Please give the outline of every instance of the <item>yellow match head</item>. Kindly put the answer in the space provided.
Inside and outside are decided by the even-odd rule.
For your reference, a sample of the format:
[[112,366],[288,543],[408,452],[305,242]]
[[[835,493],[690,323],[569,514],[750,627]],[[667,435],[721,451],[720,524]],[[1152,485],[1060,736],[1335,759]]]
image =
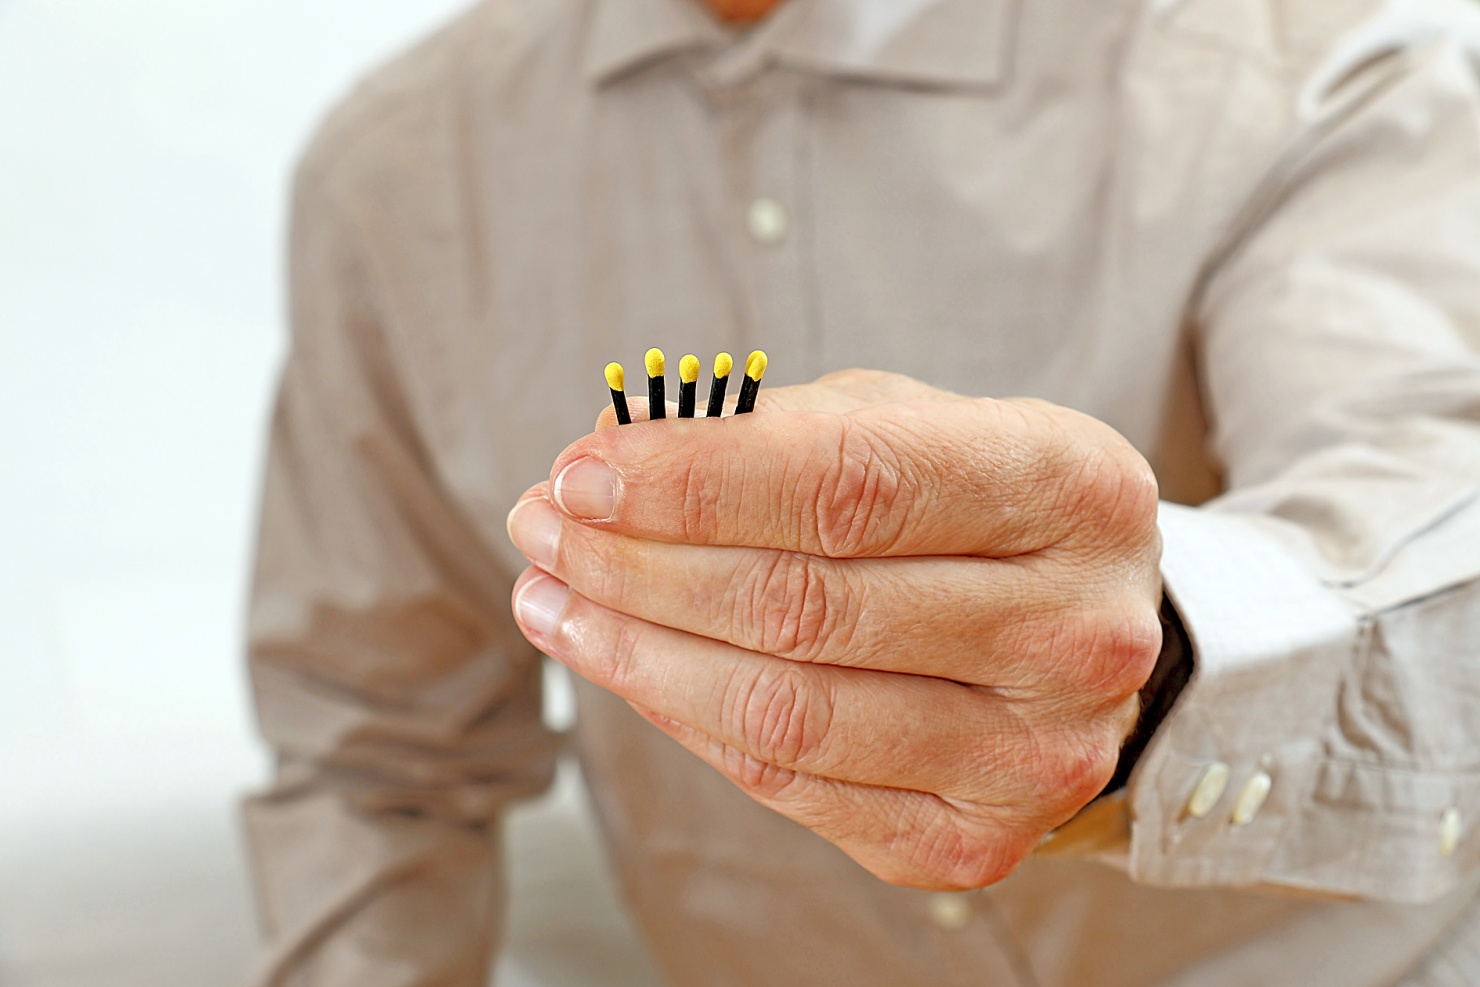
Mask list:
[[700,363],[696,356],[689,354],[681,358],[679,369],[680,380],[684,383],[692,383],[696,381],[699,373]]
[[729,353],[725,352],[721,352],[715,357],[714,364],[714,376],[717,378],[723,378],[729,375],[733,367],[733,359]]
[[764,351],[756,350],[751,353],[747,359],[745,372],[747,377],[760,382],[767,366],[767,357]]
[[607,364],[605,371],[605,376],[610,388],[615,391],[620,391],[624,390],[624,370],[620,363],[612,362]]
[[657,348],[651,348],[646,352],[644,360],[646,371],[649,377],[656,377],[664,374],[665,366],[665,360],[663,352]]

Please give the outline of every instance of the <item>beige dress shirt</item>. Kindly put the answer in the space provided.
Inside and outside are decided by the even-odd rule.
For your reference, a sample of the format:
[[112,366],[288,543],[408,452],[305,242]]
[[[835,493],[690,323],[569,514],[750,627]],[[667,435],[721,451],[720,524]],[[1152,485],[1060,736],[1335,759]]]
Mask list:
[[882,884],[817,836],[755,804],[608,694],[583,687],[576,741],[615,866],[657,962],[672,985],[1364,986],[1480,984],[1480,344],[1480,89],[1469,53],[1480,45],[1479,9],[1455,0],[789,0],[753,30],[725,31],[694,0],[489,0],[364,81],[323,126],[299,172],[292,240],[292,347],[274,420],[250,629],[252,671],[262,728],[281,759],[277,783],[247,808],[268,949],[259,983],[297,987],[481,984],[503,912],[496,824],[509,802],[544,786],[559,742],[540,725],[537,656],[512,623],[507,593],[523,562],[504,536],[505,512],[600,409],[607,360],[637,365],[642,352],[770,351],[769,383],[796,383],[844,366],[888,368],[969,395],[1035,394],[1105,419],[1148,455],[1163,482],[1164,581],[1195,646],[1196,676],[1142,759],[1123,800],[1094,807],[1123,818],[1123,840],[1065,832],[1002,884],[952,900]]

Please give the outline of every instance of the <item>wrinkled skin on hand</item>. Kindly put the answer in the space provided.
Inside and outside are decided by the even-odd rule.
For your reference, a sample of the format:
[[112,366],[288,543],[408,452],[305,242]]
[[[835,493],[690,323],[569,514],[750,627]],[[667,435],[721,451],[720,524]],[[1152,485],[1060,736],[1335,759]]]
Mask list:
[[816,831],[887,882],[932,889],[978,888],[1007,877],[1049,831],[1069,819],[1107,784],[1138,711],[1137,693],[1152,671],[1160,647],[1157,488],[1148,464],[1119,434],[1093,418],[1038,400],[966,399],[893,374],[846,370],[807,385],[764,392],[755,414],[716,421],[668,419],[613,428],[611,411],[556,459],[549,480],[529,490],[510,514],[510,535],[532,564],[514,587],[515,613],[529,641],[574,671],[613,692],[755,799]]

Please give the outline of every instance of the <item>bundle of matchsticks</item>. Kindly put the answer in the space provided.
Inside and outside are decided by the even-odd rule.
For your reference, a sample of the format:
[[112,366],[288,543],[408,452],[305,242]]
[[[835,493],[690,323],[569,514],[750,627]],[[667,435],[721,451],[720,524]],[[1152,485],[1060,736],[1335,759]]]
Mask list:
[[[665,359],[661,349],[648,349],[644,360],[648,378],[648,402],[650,419],[666,418]],[[755,350],[747,358],[744,377],[734,414],[743,414],[753,411],[761,380],[767,366],[767,357],[763,351]],[[694,418],[700,362],[690,353],[680,360],[679,418]],[[733,361],[728,353],[721,352],[714,359],[714,373],[708,397],[706,417],[720,418]],[[631,418],[626,399],[624,371],[620,363],[612,362],[607,365],[605,372],[618,424],[631,424]]]

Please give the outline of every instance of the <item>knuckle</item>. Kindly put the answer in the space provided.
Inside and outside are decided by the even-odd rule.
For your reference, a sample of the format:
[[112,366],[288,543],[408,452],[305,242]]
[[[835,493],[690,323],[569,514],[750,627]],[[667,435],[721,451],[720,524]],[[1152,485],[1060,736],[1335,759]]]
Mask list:
[[816,485],[814,511],[816,544],[823,555],[835,558],[857,557],[886,551],[898,536],[899,518],[892,512],[904,484],[901,465],[887,444],[853,419],[840,417],[836,462],[821,474]]
[[681,493],[680,500],[680,532],[684,542],[701,542],[708,513],[707,506],[712,497],[707,485],[708,473],[698,467],[698,462],[693,459],[684,462],[677,479]]
[[[572,543],[577,539],[562,539],[557,562],[562,571],[568,574],[571,585],[588,598],[601,604],[614,606],[620,609],[627,600],[643,595],[646,568],[631,563],[636,562],[620,541],[604,549],[605,559]],[[577,537],[585,533],[577,531]]]
[[738,514],[718,508],[721,503],[739,503],[743,498],[745,481],[744,464],[737,464],[728,457],[687,457],[671,478],[678,493],[680,541],[692,544],[739,543],[736,537],[745,533],[739,529]]
[[642,653],[646,646],[647,626],[643,621],[628,617],[618,617],[610,648],[605,655],[592,656],[594,660],[589,667],[589,676],[597,682],[621,694],[631,670],[641,658]]
[[847,592],[834,585],[842,581],[829,576],[824,561],[802,553],[778,552],[756,567],[747,577],[734,619],[748,641],[763,653],[804,661],[818,660],[833,632],[840,623],[846,623]]
[[1037,791],[1035,801],[1045,807],[1059,807],[1066,811],[1076,810],[1086,804],[1102,791],[1113,775],[1119,761],[1119,740],[1103,730],[1089,730],[1059,737],[1053,743],[1040,746],[1035,761]]
[[764,761],[785,768],[799,767],[813,759],[823,744],[831,716],[831,704],[799,668],[785,666],[766,670],[732,687],[731,716],[744,749]]
[[1026,854],[1018,852],[1017,841],[999,826],[989,826],[966,819],[961,812],[945,812],[911,839],[903,854],[902,881],[893,882],[935,890],[962,891],[985,887],[1000,882],[1013,872]]
[[724,757],[724,770],[744,792],[754,798],[770,801],[781,800],[799,777],[796,771],[766,761],[732,747],[726,747]]
[[1147,545],[1156,539],[1156,516],[1160,493],[1151,464],[1121,435],[1102,423],[1078,413],[1063,411],[1052,419],[1058,437],[1049,442],[1048,471],[1057,485],[1056,512],[1068,530],[1079,536],[1116,545]]
[[1124,604],[1080,611],[1056,623],[1047,631],[1047,649],[1051,655],[1044,670],[1043,685],[1047,690],[1061,694],[1068,690],[1098,705],[1098,701],[1117,702],[1139,690],[1151,675],[1161,650],[1161,627],[1155,611],[1145,602],[1131,601]]
[[996,884],[1011,876],[1025,855],[1016,852],[1012,844],[999,841],[968,843],[965,853],[950,861],[943,875],[943,881],[948,887],[959,890],[967,890],[981,888]]
[[1087,442],[1081,440],[1071,444],[1070,460],[1063,488],[1063,506],[1076,531],[1119,545],[1143,545],[1155,541],[1159,491],[1154,473],[1144,458],[1116,435],[1110,442]]
[[1162,649],[1162,627],[1158,616],[1149,603],[1121,608],[1103,635],[1102,654],[1113,679],[1106,691],[1112,699],[1131,695],[1143,687],[1152,674]]

